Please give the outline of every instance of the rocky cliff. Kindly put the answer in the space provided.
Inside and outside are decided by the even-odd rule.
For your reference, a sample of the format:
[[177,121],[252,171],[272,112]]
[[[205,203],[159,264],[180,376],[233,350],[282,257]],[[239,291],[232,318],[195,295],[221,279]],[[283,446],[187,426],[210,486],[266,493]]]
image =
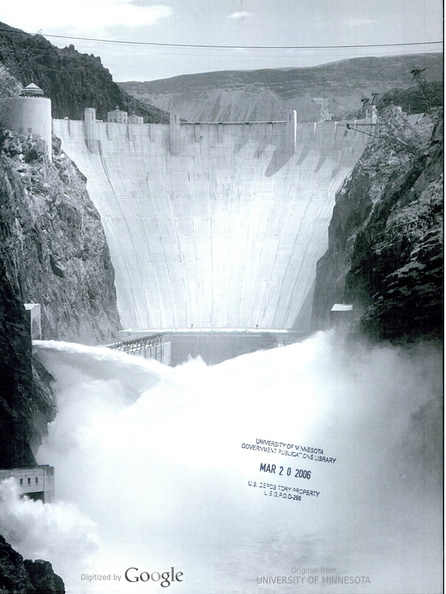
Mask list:
[[97,117],[106,120],[107,111],[113,110],[118,106],[122,109],[144,116],[146,121],[156,123],[168,122],[168,114],[152,105],[143,104],[131,97],[115,83],[109,70],[104,68],[99,57],[80,53],[71,45],[60,50],[40,35],[31,35],[0,22],[0,61],[23,86],[33,82],[42,88],[52,101],[52,117],[57,118],[83,119],[84,107],[96,107]]
[[[49,422],[56,415],[56,405],[50,386],[50,376],[32,354],[29,319],[23,303],[41,303],[43,337],[49,339],[75,340],[86,344],[110,341],[119,328],[113,270],[99,215],[88,197],[85,178],[60,148],[60,140],[53,138],[53,158],[51,162],[47,158],[43,140],[36,136],[24,136],[0,129],[0,353],[0,468],[28,467],[36,464],[34,455]],[[0,592],[27,594],[32,592],[61,593],[65,592],[62,580],[54,574],[47,561],[25,561],[1,539],[0,544]],[[2,75],[3,92],[11,94],[18,85],[17,81],[3,70]]]
[[313,312],[313,328],[327,328],[329,324],[329,311],[334,303],[349,303],[354,305],[354,315],[362,332],[376,340],[411,341],[421,338],[436,339],[442,337],[443,211],[443,114],[437,113],[432,117],[422,116],[413,128],[407,145],[388,134],[381,133],[368,148],[337,196],[329,231],[329,248],[318,263]]
[[424,73],[431,81],[442,81],[443,75],[442,54],[419,54],[402,56],[356,58],[313,67],[214,72],[180,76],[156,81],[118,83],[121,87],[140,101],[153,104],[169,112],[175,111],[188,121],[246,121],[261,120],[265,121],[285,119],[289,109],[296,109],[298,121],[318,121],[330,119],[341,119],[361,108],[361,99],[375,92],[382,93],[395,88],[407,88],[414,84],[411,72],[414,68],[426,69]]
[[4,131],[0,148],[0,269],[1,273],[0,336],[2,382],[0,386],[0,468],[31,466],[35,463],[33,453],[48,422],[55,416],[55,404],[48,386],[48,373],[32,359],[28,320],[23,303],[40,303],[42,310],[42,332],[45,339],[72,340],[87,343],[103,343],[111,340],[119,328],[113,270],[99,215],[88,197],[84,178],[75,165],[60,149],[60,141],[53,139],[53,162],[47,159],[43,140],[36,136],[23,136]]
[[114,273],[99,215],[88,196],[84,177],[60,148],[60,141],[53,137],[53,161],[49,162],[45,156],[44,143],[38,136],[27,137],[7,132],[0,149],[0,191],[3,199],[0,209],[1,224],[0,235],[2,260],[7,263],[8,277],[19,289],[22,301],[28,303],[40,303],[42,307],[42,328],[45,339],[74,340],[88,344],[108,342],[119,327],[114,284]]
[[51,565],[48,561],[38,560],[33,561],[26,560],[9,545],[1,535],[0,538],[0,594],[65,594],[65,588],[62,579],[54,573]]
[[33,437],[33,412],[39,410],[34,393],[31,350],[26,313],[22,303],[18,297],[17,286],[8,279],[7,263],[0,259],[0,271],[1,275],[0,290],[0,372],[2,379],[0,383],[0,468],[7,468],[35,465],[35,461],[31,448],[31,441]]

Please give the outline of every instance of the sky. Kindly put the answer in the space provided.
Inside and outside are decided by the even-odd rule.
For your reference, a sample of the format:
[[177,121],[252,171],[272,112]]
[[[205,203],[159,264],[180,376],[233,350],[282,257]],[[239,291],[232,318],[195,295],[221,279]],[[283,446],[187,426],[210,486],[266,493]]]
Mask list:
[[[360,56],[442,51],[442,43],[433,45],[426,42],[441,41],[443,37],[443,0],[61,0],[9,0],[0,5],[0,21],[33,34],[39,32],[55,45],[63,47],[72,43],[78,51],[101,56],[102,64],[110,70],[115,81],[152,80],[184,74],[222,70],[249,70],[263,68],[310,66]],[[386,44],[423,44],[394,46]],[[198,44],[206,47],[186,47]],[[357,47],[386,45],[386,47]],[[77,39],[87,38],[95,41]]]

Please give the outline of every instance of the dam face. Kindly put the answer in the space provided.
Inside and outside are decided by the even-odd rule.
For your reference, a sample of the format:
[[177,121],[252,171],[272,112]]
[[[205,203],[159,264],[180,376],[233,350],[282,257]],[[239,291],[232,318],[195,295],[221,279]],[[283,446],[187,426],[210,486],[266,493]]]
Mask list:
[[207,124],[188,124],[173,120],[170,125],[96,122],[93,110],[86,110],[86,122],[53,119],[53,133],[61,138],[63,148],[87,178],[87,189],[101,216],[115,269],[119,311],[124,328],[165,330],[182,328],[207,329],[290,329],[299,317],[304,325],[315,274],[315,264],[327,247],[327,231],[336,192],[363,152],[368,136],[347,129],[345,123],[335,122],[312,123],[278,122]]

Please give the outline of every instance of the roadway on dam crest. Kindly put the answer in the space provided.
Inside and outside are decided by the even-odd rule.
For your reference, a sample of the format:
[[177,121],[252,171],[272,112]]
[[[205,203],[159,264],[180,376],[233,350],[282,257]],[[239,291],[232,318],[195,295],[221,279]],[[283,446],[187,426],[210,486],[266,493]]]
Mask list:
[[95,122],[93,133],[81,121],[53,120],[53,133],[62,139],[62,147],[86,176],[89,195],[101,215],[115,271],[119,313],[124,328],[291,328],[312,290],[316,263],[327,247],[327,232],[336,192],[359,159],[367,143],[368,136],[347,129],[344,122],[297,123],[295,151],[289,147],[285,122],[230,124],[180,124],[172,151],[172,126],[159,124],[126,124]]

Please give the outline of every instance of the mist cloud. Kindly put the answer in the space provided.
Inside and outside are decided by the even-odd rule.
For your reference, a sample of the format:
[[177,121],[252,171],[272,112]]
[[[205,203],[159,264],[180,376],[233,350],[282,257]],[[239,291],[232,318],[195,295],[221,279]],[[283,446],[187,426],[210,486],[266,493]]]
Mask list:
[[[80,574],[85,571],[122,574],[128,566],[159,572],[174,566],[186,576],[183,584],[175,584],[176,592],[209,594],[211,583],[214,592],[257,592],[257,575],[288,575],[292,567],[323,566],[335,567],[338,575],[370,575],[374,593],[401,594],[424,587],[436,593],[441,582],[441,413],[441,355],[428,345],[408,351],[387,347],[346,349],[332,334],[319,334],[297,345],[246,355],[209,368],[199,359],[173,369],[115,352],[63,343],[38,343],[37,354],[56,379],[59,413],[50,429],[49,438],[39,452],[39,461],[56,466],[56,496],[67,506],[96,525],[98,549],[89,551],[88,561],[79,561],[83,548],[71,555],[67,584],[75,591],[111,591],[109,585],[81,583]],[[248,448],[262,440],[297,445],[322,450],[329,463]],[[301,495],[301,502],[266,495],[261,482],[314,492]],[[49,560],[66,580],[66,564],[54,529]],[[284,467],[284,476],[260,471],[261,463]],[[8,513],[12,526],[24,503],[15,502]],[[311,471],[311,479],[294,478],[296,467]],[[345,592],[345,586],[328,585],[327,592]],[[33,521],[37,527],[48,522],[39,512]],[[299,585],[299,592],[314,594],[314,587]],[[419,559],[430,555],[421,573]],[[366,584],[354,592],[371,592]]]

